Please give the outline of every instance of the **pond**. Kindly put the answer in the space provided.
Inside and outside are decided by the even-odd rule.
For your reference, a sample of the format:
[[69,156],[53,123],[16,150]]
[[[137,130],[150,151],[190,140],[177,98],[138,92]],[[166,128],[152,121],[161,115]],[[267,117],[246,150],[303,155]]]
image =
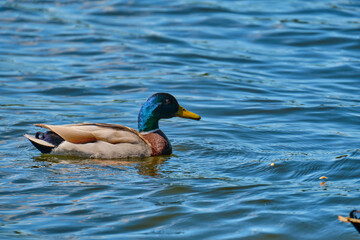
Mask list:
[[[360,53],[359,2],[350,0],[308,1],[217,1],[213,0],[145,1],[100,0],[94,1],[24,1],[13,0],[0,3],[0,176],[1,180],[0,199],[0,238],[7,239],[323,239],[358,239],[358,234],[352,226],[337,220],[338,215],[347,216],[351,210],[359,208],[360,128]],[[202,116],[200,121],[177,118],[165,119],[160,122],[160,127],[170,140],[173,147],[173,155],[144,158],[120,159],[87,159],[40,154],[23,135],[41,130],[34,123],[67,124],[87,122],[120,124],[137,129],[137,118],[140,107],[148,97],[157,92],[167,92],[175,96],[183,107]]]

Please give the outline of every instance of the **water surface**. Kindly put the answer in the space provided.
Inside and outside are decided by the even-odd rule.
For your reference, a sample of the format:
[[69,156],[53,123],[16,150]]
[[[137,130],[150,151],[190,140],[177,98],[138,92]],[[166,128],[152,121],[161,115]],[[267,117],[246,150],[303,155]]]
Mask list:
[[[360,108],[360,39],[359,2],[349,0],[315,1],[292,0],[284,2],[274,1],[120,1],[5,1],[0,4],[0,158],[1,195],[0,200],[0,237],[8,239],[298,239],[358,239],[358,234],[352,226],[338,221],[337,214],[345,215],[359,206],[360,134],[359,130]],[[175,118],[162,121],[160,126],[170,139],[174,149],[173,155],[142,159],[112,160],[80,159],[42,155],[21,135],[38,131],[34,123],[66,124],[85,122],[115,123],[137,128],[137,114],[142,103],[155,92],[168,92],[177,97],[181,105],[202,116],[201,122]]]

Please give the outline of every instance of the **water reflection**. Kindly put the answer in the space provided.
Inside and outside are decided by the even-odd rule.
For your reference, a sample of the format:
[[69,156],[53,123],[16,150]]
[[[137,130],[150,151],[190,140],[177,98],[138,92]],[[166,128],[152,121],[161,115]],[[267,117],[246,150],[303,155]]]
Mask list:
[[159,171],[162,164],[170,158],[170,156],[161,156],[142,158],[115,159],[91,159],[75,157],[62,156],[58,156],[43,154],[40,156],[33,157],[34,161],[41,162],[46,162],[51,164],[55,164],[78,165],[83,167],[85,166],[88,168],[97,168],[98,166],[116,168],[121,169],[127,171],[133,171],[135,168],[137,173],[141,175],[152,176],[160,176]]

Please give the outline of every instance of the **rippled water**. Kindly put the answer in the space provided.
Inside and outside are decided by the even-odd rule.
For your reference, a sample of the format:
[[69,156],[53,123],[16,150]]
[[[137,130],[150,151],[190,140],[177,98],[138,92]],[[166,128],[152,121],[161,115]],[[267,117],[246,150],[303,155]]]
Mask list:
[[[357,239],[358,235],[352,225],[338,222],[337,214],[346,215],[359,206],[360,130],[360,37],[359,2],[348,0],[316,1],[293,0],[285,1],[120,1],[47,1],[16,0],[0,2],[0,158],[1,195],[0,200],[0,238],[9,239],[286,239]],[[169,92],[177,97],[181,105],[202,116],[201,122],[173,118],[161,122],[161,127],[173,144],[174,154],[170,156],[123,160],[99,160],[68,158],[42,155],[21,135],[37,131],[34,123],[66,124],[84,122],[116,123],[136,128],[138,110],[145,99],[155,92]],[[328,180],[318,180],[325,175]]]

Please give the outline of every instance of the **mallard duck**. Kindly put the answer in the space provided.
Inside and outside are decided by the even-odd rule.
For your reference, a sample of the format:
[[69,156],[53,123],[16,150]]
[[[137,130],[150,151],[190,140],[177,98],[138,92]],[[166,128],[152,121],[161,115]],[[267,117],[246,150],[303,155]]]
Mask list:
[[187,110],[179,105],[175,97],[167,93],[157,93],[148,98],[141,108],[138,117],[138,127],[139,131],[122,125],[98,123],[88,123],[65,125],[36,124],[34,125],[50,130],[46,132],[37,132],[35,136],[25,135],[32,143],[35,147],[43,153],[47,153],[59,155],[76,156],[94,158],[107,158],[144,157],[162,155],[168,155],[172,153],[172,147],[167,137],[159,128],[159,120],[175,117],[190,118],[188,119],[200,120],[200,116]]

